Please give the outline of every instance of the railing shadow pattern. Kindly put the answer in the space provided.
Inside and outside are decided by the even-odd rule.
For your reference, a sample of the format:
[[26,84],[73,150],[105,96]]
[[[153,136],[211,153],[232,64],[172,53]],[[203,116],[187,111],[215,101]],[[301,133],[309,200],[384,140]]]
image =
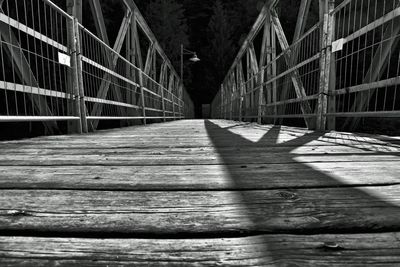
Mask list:
[[[361,180],[344,182],[334,176],[312,167],[311,163],[332,162],[339,165],[341,161],[346,162],[354,160],[354,165],[358,162],[378,160],[382,157],[390,158],[397,161],[400,155],[398,151],[392,152],[384,152],[368,148],[360,148],[358,153],[344,152],[312,152],[312,145],[308,153],[295,151],[307,144],[320,138],[324,135],[311,132],[282,143],[278,141],[281,127],[273,127],[259,140],[255,142],[250,141],[243,136],[231,132],[229,128],[225,128],[211,121],[206,121],[205,125],[210,138],[214,144],[217,151],[226,166],[233,184],[252,223],[251,228],[242,230],[253,234],[258,233],[316,234],[329,233],[354,233],[390,231],[398,231],[400,227],[400,201],[398,197],[400,182],[385,184],[384,180],[375,179],[375,183],[365,182]],[[243,175],[238,176],[235,164],[240,164],[244,168],[259,168],[262,173],[262,181],[258,178],[254,180],[254,187],[249,187],[253,178],[254,171],[249,172],[249,176],[244,180]],[[285,168],[286,177],[273,170],[278,169]],[[398,148],[398,143],[392,145]],[[266,248],[266,252],[272,252]]]

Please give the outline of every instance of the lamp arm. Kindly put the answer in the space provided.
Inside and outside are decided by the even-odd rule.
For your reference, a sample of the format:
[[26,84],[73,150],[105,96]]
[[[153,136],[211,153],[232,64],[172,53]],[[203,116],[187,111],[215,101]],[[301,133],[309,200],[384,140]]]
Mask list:
[[196,54],[196,52],[183,48],[184,55],[185,54]]

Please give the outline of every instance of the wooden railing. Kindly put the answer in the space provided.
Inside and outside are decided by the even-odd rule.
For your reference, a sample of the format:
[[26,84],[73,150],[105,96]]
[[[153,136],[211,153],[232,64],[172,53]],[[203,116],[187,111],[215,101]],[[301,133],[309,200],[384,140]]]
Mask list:
[[[400,25],[400,0],[366,0],[362,1],[352,0],[335,1],[329,0],[313,0],[304,0],[300,1],[297,23],[290,46],[278,15],[279,11],[284,14],[283,6],[279,9],[280,0],[268,0],[237,56],[212,104],[212,117],[239,120],[255,120],[259,122],[280,123],[287,119],[301,121],[310,129],[326,130],[338,128],[337,124],[354,130],[362,117],[400,117],[400,59],[399,55]],[[310,8],[319,4],[319,19],[313,27],[307,28],[311,21],[309,14]]]
[[[0,122],[25,122],[42,121],[48,133],[60,132],[58,122],[68,121],[68,131],[80,133],[97,130],[100,121],[120,120],[128,123],[137,120],[145,123],[150,120],[166,121],[193,117],[193,103],[183,87],[179,77],[161,48],[133,1],[122,1],[125,12],[114,46],[110,46],[99,0],[90,0],[92,14],[97,30],[97,35],[92,33],[82,25],[82,1],[68,0],[64,10],[48,0],[0,0],[0,68]],[[141,50],[147,45],[148,52],[144,63]]]

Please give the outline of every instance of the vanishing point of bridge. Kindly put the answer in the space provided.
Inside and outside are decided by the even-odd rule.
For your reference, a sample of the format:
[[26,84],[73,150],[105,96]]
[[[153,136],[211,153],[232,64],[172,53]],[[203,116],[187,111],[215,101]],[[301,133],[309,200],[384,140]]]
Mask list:
[[48,0],[0,0],[0,132],[6,132],[13,128],[41,131],[43,137],[0,142],[0,266],[367,266],[399,266],[400,259],[400,137],[354,133],[361,125],[379,121],[394,126],[400,114],[400,44],[400,0],[298,1],[299,16],[293,36],[288,37],[278,15],[284,12],[279,0],[268,0],[237,56],[212,104],[212,120],[194,120],[192,103],[176,72],[152,33],[133,0],[122,0],[121,26],[114,41],[107,34],[100,0],[89,0],[92,21],[86,25],[82,13],[82,2],[78,0],[60,1],[56,4]]

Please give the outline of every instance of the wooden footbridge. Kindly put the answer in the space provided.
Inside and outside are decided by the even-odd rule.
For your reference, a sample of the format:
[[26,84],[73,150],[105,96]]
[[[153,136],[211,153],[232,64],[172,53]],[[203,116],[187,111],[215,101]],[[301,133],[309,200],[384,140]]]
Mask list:
[[[0,142],[0,266],[394,266],[400,265],[400,137],[355,133],[351,130],[376,118],[394,125],[400,113],[400,56],[399,36],[400,0],[298,1],[299,17],[292,42],[288,41],[279,14],[282,9],[279,1],[268,0],[212,104],[212,120],[193,120],[193,105],[178,76],[132,0],[122,0],[121,27],[112,48],[107,34],[100,0],[88,0],[93,19],[86,23],[82,15],[82,2],[75,0],[62,1],[56,4],[48,0],[0,0],[0,63],[0,132],[10,132],[13,128],[40,131],[46,136]],[[319,5],[317,16],[312,12]]]

